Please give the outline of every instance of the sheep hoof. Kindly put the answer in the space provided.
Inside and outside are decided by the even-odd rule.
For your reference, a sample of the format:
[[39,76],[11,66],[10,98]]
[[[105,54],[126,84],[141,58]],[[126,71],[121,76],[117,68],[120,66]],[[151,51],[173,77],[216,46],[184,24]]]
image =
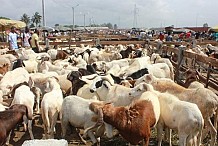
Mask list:
[[100,146],[100,143],[96,142],[97,143],[92,144],[92,146]]

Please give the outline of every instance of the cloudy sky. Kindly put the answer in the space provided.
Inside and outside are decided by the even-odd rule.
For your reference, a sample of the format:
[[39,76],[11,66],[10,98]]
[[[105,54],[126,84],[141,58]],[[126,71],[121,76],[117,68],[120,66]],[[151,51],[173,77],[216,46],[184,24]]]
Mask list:
[[[85,16],[85,24],[87,25],[91,23],[100,24],[109,22],[113,24],[117,24],[121,28],[130,28],[134,26],[147,28],[154,27],[161,27],[173,25],[176,27],[191,26],[203,26],[204,23],[208,23],[209,26],[213,26],[218,25],[218,0],[45,0],[45,17],[47,26],[53,26],[56,24],[64,25],[65,24],[73,24],[73,14],[72,7],[78,4],[80,5],[75,8],[75,24],[82,25],[84,24],[84,14]],[[1,4],[0,9],[0,16],[8,17],[9,18],[19,20],[21,16],[25,13],[31,17],[35,12],[39,12],[42,16],[42,0],[0,0]],[[136,5],[136,19],[134,22],[134,9]]]

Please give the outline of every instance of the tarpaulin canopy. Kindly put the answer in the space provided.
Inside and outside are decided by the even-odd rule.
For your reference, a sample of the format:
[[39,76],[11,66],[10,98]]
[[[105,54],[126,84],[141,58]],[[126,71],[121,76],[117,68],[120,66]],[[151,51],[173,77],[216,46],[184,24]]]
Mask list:
[[218,32],[218,24],[217,26],[211,27],[210,30],[213,31]]
[[26,25],[24,22],[16,20],[10,20],[4,19],[0,19],[0,27],[1,27],[3,31],[7,29],[11,29],[9,28],[13,26],[19,29],[25,27]]

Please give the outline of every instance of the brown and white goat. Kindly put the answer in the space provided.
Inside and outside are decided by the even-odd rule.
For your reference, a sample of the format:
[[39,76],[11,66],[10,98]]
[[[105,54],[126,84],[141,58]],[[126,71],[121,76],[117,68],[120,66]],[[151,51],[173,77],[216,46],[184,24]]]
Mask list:
[[99,106],[99,103],[91,103],[89,108],[95,112],[98,111],[97,114],[102,113],[98,110],[102,110],[103,115],[103,119],[106,123],[110,124],[116,128],[124,139],[125,139],[129,142],[134,145],[138,144],[141,140],[144,140],[144,146],[148,146],[151,133],[150,132],[150,128],[154,126],[156,123],[155,113],[154,111],[152,102],[148,100],[137,100],[133,102],[128,106],[124,106],[114,107],[111,103],[103,105],[104,106]]
[[4,145],[8,138],[8,143],[9,141],[9,135],[12,129],[13,130],[17,124],[24,121],[26,124],[28,119],[31,120],[32,118],[32,114],[29,113],[27,107],[24,105],[20,104],[16,104],[12,106],[8,109],[8,110],[0,112],[0,145]]

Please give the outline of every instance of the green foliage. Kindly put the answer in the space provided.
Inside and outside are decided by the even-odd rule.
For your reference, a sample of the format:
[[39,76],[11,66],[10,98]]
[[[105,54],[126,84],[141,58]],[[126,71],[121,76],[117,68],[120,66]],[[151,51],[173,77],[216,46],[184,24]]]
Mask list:
[[11,19],[6,17],[0,16],[0,19],[4,19],[9,20]]
[[118,29],[117,23],[116,25],[115,23],[113,28],[115,29]]
[[36,11],[32,17],[31,22],[32,20],[33,24],[34,22],[36,27],[39,26],[40,22],[41,24],[41,20],[42,16],[37,12]]
[[109,29],[113,29],[113,25],[110,23],[106,23],[99,25],[103,27],[108,27]]
[[30,28],[36,27],[35,26],[32,22],[30,25]]
[[29,16],[25,13],[21,16],[21,21],[25,22],[27,26],[30,24],[30,20],[31,21]]

